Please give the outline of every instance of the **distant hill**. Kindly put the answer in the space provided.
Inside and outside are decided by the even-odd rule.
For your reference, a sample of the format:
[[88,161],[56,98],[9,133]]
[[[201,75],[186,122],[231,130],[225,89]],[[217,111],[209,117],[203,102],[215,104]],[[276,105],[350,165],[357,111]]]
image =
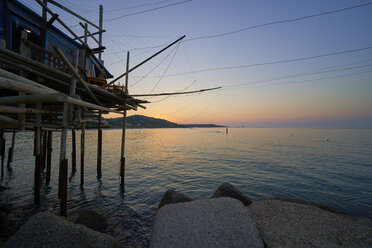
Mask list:
[[[179,124],[162,119],[144,116],[142,115],[135,115],[127,117],[127,128],[181,128],[204,127],[223,127],[218,125],[210,124]],[[108,123],[107,127],[116,128],[121,128],[122,126],[122,117],[117,118],[107,119],[104,120]]]
[[[154,118],[141,115],[135,115],[127,117],[127,128],[179,128],[184,126],[162,119]],[[110,127],[122,127],[123,119],[122,117],[118,117],[120,118],[105,119],[108,123],[109,128]]]
[[212,124],[183,124],[181,125],[187,128],[206,128],[221,127],[226,127],[224,126]]

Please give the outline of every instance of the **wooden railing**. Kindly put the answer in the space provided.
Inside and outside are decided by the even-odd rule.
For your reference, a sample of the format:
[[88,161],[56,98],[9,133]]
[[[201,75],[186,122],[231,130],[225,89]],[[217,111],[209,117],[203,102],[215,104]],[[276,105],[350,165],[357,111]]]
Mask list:
[[23,44],[28,48],[28,57],[41,63],[46,64],[51,67],[69,74],[73,74],[71,72],[65,63],[58,56],[51,52],[25,39],[22,39]]

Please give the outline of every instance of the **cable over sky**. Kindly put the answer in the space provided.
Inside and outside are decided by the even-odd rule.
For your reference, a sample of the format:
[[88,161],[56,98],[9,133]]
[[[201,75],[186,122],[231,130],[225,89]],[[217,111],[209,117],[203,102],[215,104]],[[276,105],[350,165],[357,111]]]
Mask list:
[[266,62],[249,64],[233,66],[221,67],[211,68],[199,70],[184,72],[166,75],[167,77],[189,74],[205,72],[223,70],[237,69],[251,67],[262,66],[280,64],[294,62],[308,60],[320,58],[325,57],[338,55],[342,54],[358,52],[366,50],[372,49],[372,45],[368,47],[358,48],[356,49],[346,50],[330,53],[316,55],[312,56],[296,58],[292,59],[283,60]]
[[328,15],[350,10],[363,7],[371,6],[372,4],[372,3],[364,3],[366,4],[361,4],[352,6],[350,7],[333,10],[314,14],[285,20],[274,21],[262,24],[252,26],[227,32],[213,35],[209,35],[196,37],[187,39],[184,41],[190,41],[204,39],[216,38],[225,36],[245,31],[258,28],[275,25],[288,23],[300,21],[316,17]]

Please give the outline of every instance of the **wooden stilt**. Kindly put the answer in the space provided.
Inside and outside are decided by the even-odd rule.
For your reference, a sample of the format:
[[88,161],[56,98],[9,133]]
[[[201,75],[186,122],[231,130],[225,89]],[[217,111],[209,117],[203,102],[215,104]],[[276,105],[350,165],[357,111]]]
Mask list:
[[60,178],[61,182],[60,183],[60,192],[61,190],[60,199],[60,215],[66,217],[67,217],[67,189],[68,169],[68,161],[67,159],[63,159],[60,164],[60,174],[61,172]]
[[[80,165],[80,185],[82,186],[84,183],[84,164],[85,146],[85,123],[86,122],[82,122],[81,129],[81,140],[80,147],[81,152]],[[82,119],[85,121],[85,113],[83,110],[82,115]]]
[[48,186],[50,182],[51,170],[51,163],[52,145],[52,141],[53,135],[52,131],[48,131],[47,134],[47,155],[46,174],[46,183]]
[[0,132],[0,148],[1,164],[1,180],[4,176],[4,165],[5,149],[5,145],[4,130],[1,129]]
[[42,138],[43,142],[42,147],[42,151],[41,149],[42,154],[41,159],[42,157],[42,170],[45,170],[46,165],[47,149],[47,131],[43,131],[42,134]]
[[98,125],[98,134],[97,151],[97,175],[100,176],[102,172],[101,170],[102,164],[102,136],[101,123],[102,115],[100,110],[99,114]]
[[[63,119],[61,132],[61,136],[60,141],[61,141],[60,146],[60,155],[59,174],[59,185],[58,194],[60,198],[62,198],[62,194],[66,193],[67,195],[67,190],[65,193],[62,189],[64,182],[63,173],[64,168],[63,167],[63,161],[65,161],[65,159],[67,164],[66,156],[66,147],[67,135],[68,117],[69,111],[68,104],[64,103]],[[62,200],[61,203],[62,205]]]
[[[34,203],[36,204],[40,204],[40,198],[41,178],[41,172],[42,154],[41,143],[42,145],[41,137],[41,133],[42,131],[40,126],[37,126],[35,127],[34,136],[34,152],[35,158],[34,179]],[[36,125],[40,125],[41,123],[41,114],[35,114],[35,123]],[[42,104],[40,103],[36,103],[36,109],[42,109]]]
[[34,134],[35,136],[35,145],[36,149],[35,160],[34,179],[34,203],[36,204],[40,204],[40,198],[41,178],[41,154],[40,150],[41,140],[41,128],[36,126]]
[[72,130],[72,155],[71,153],[72,157],[72,171],[76,171],[76,132],[74,128]]
[[7,166],[10,167],[10,163],[13,162],[13,154],[14,150],[15,140],[16,131],[13,131],[12,138],[12,143],[9,148],[8,155],[8,161]]
[[[124,183],[125,171],[125,145],[126,127],[126,121],[127,111],[125,108],[123,115],[122,137],[121,150],[120,169],[120,175],[122,185]],[[128,84],[129,58],[129,52],[127,52],[126,74],[125,89],[126,93],[128,94]]]

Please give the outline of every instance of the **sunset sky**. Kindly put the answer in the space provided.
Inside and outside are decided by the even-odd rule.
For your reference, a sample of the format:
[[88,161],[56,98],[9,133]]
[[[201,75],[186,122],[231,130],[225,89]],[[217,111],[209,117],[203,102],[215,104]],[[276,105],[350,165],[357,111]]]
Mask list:
[[[99,3],[104,7],[104,27],[107,31],[102,38],[106,50],[103,57],[105,65],[115,77],[125,71],[126,51],[130,50],[130,68],[185,34],[185,40],[171,48],[132,73],[129,78],[129,94],[140,94],[194,90],[222,86],[220,90],[186,96],[158,97],[148,98],[152,103],[147,105],[147,109],[128,113],[162,118],[179,123],[211,123],[238,126],[276,125],[281,126],[372,126],[372,1],[326,0],[273,0],[269,1],[255,0],[194,0],[190,1],[174,0],[148,0],[104,1],[90,0],[76,1],[57,1],[98,24]],[[77,19],[66,13],[58,10],[61,18],[79,34],[84,34]],[[22,0],[24,4],[40,14],[42,9],[33,0]],[[312,16],[326,12],[334,12],[322,15]],[[270,63],[280,61],[284,63]],[[335,11],[352,7],[346,10]]]

